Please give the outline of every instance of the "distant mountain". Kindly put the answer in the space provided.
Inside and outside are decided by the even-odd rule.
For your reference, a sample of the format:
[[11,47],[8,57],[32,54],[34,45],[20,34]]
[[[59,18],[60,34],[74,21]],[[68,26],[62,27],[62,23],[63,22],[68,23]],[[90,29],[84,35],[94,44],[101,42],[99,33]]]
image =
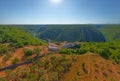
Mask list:
[[45,40],[50,39],[53,41],[70,41],[68,42],[78,41],[93,42],[102,42],[106,41],[104,36],[103,35],[98,29],[91,25],[46,25],[43,31],[39,30],[41,31],[37,31],[39,32],[37,35],[38,37]]
[[120,25],[104,25],[100,28],[98,29],[104,34],[108,41],[119,41],[120,39]]
[[[94,25],[19,25],[15,26],[15,25],[13,26],[21,29],[25,31],[24,32],[30,33],[30,34],[35,36],[39,38],[40,39],[46,40],[51,39],[53,41],[59,41],[57,42],[63,41],[67,41],[72,42],[79,41],[83,42],[82,41],[88,42],[86,41],[91,42],[102,42],[107,40],[108,41],[119,41],[120,39],[120,25],[113,25],[98,24]],[[8,27],[10,27],[9,25]]]
[[26,30],[27,31],[34,33],[35,32],[41,32],[45,30],[45,28],[46,30],[45,25],[20,25],[17,27],[20,27]]

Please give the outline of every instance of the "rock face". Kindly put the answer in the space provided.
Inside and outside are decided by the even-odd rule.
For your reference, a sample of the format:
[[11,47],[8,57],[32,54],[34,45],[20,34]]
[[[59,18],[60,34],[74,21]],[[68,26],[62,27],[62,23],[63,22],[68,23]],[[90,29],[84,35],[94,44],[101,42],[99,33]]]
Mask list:
[[78,43],[68,43],[66,44],[65,44],[61,47],[64,48],[80,48],[80,44]]
[[90,26],[84,25],[85,26],[77,25],[54,25],[52,26],[46,26],[46,29],[39,34],[38,36],[40,39],[44,39],[45,40],[49,39],[53,41],[61,42],[65,41],[72,42],[78,41],[91,42],[105,42],[106,40],[103,34],[99,31],[98,30],[98,29],[94,27],[89,25]]
[[52,43],[49,43],[48,46],[48,50],[51,51],[55,52],[59,50],[57,45]]

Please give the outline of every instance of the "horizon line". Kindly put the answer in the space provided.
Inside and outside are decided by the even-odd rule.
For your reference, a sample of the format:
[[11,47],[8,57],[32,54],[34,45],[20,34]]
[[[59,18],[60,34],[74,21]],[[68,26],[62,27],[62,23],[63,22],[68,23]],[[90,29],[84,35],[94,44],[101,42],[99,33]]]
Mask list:
[[84,24],[86,23],[82,24],[69,24],[65,23],[67,24],[0,24],[1,25],[120,25],[120,23],[104,23],[102,24],[103,23],[96,24],[88,23]]

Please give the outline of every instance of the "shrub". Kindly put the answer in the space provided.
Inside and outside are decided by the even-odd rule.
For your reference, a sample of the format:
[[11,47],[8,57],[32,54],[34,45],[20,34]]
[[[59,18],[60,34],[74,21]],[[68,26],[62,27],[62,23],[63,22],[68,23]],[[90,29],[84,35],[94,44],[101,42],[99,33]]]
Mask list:
[[82,68],[85,68],[85,63],[83,61],[82,66]]
[[36,48],[33,50],[34,54],[38,55],[40,53],[41,49],[40,48]]
[[69,54],[68,49],[61,49],[59,52],[62,54]]
[[19,60],[20,59],[16,58],[12,61],[12,64],[17,64],[15,63],[19,62]]
[[82,66],[82,68],[85,73],[89,73],[88,72],[85,67],[86,65],[83,61]]
[[49,77],[49,81],[58,81],[58,73],[56,72],[49,72],[48,77]]
[[106,69],[102,66],[101,69],[103,71]]
[[41,61],[38,63],[38,66],[39,68],[44,66],[45,64],[45,62]]
[[50,67],[50,63],[48,59],[46,59],[45,62],[44,68],[47,69]]
[[78,69],[76,73],[78,77],[79,76],[81,75],[79,70]]
[[17,42],[19,43],[16,43],[16,47],[19,48],[23,47],[25,45],[21,42]]
[[8,53],[9,47],[1,44],[0,47],[0,54]]
[[87,51],[88,50],[82,49],[81,49],[77,52],[80,54],[85,54]]
[[41,76],[43,77],[38,77],[40,78],[36,81],[50,81],[45,77],[47,76]]
[[5,78],[0,78],[0,81],[7,81],[7,79]]
[[29,49],[24,48],[25,57],[26,56],[31,56],[33,53],[33,51]]
[[35,70],[36,66],[32,65],[28,68],[30,68],[30,72],[33,73],[35,73]]
[[45,70],[43,69],[39,69],[38,72],[38,76],[41,77],[45,72]]
[[27,76],[27,80],[25,81],[38,81],[36,80],[37,78],[37,77],[35,73],[28,73]]
[[108,59],[109,59],[111,52],[110,54],[109,48],[105,48],[105,50],[104,48],[100,55],[105,58]]
[[28,73],[26,72],[29,72],[25,69],[24,69],[20,71],[20,78],[26,78]]

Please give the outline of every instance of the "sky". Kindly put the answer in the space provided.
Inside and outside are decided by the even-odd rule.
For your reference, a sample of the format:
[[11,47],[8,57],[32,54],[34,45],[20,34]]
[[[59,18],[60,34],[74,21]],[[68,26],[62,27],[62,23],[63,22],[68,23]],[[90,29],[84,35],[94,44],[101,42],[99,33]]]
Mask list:
[[120,24],[120,0],[63,0],[56,2],[58,1],[52,0],[0,0],[0,24]]

